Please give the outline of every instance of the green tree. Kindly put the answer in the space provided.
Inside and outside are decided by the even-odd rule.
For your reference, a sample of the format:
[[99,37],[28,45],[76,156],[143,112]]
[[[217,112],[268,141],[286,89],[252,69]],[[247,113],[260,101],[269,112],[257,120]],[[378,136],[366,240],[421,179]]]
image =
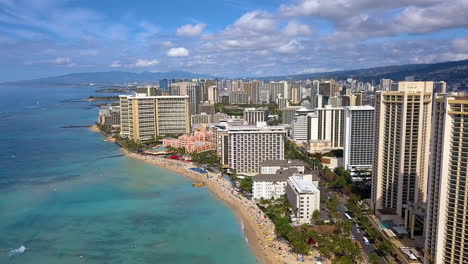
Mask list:
[[312,216],[311,220],[314,225],[318,225],[321,224],[321,217],[320,212],[319,210],[315,210],[312,215]]
[[245,177],[245,178],[240,180],[240,189],[247,193],[252,193],[253,183],[253,179],[250,177]]
[[371,264],[381,264],[381,261],[379,257],[376,253],[372,253],[374,254],[371,254],[369,260]]
[[386,240],[381,242],[377,245],[378,252],[379,250],[381,254],[385,256],[391,253],[392,249],[392,246],[390,241]]

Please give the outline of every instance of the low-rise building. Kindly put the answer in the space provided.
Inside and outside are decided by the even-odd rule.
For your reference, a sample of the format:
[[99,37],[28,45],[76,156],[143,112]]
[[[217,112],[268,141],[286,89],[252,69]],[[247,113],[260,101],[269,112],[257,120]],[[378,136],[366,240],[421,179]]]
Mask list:
[[320,211],[320,191],[318,188],[318,181],[314,180],[312,174],[307,174],[305,175],[296,175],[289,177],[287,181],[286,192],[287,198],[295,214],[294,224],[299,224],[299,225],[311,223],[312,214],[316,211]]
[[260,173],[263,174],[275,174],[279,172],[277,171],[280,171],[288,169],[297,169],[298,173],[304,174],[305,170],[305,163],[299,160],[266,160],[260,163]]
[[192,134],[186,134],[179,137],[177,139],[173,138],[167,138],[163,139],[163,146],[165,147],[180,148],[184,148],[186,153],[194,153],[206,151],[215,149],[214,138],[214,134],[212,131],[208,130],[204,127],[201,127],[199,131],[196,131]]
[[253,197],[255,200],[264,199],[277,199],[284,195],[287,183],[288,178],[294,175],[299,175],[299,171],[295,168],[280,170],[276,173],[270,174],[260,174],[253,177],[253,187],[252,191],[253,193]]

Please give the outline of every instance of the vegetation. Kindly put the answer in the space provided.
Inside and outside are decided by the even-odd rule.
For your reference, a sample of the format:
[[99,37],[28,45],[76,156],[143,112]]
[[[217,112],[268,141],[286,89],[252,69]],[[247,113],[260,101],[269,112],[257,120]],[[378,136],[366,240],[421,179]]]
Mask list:
[[310,157],[305,153],[300,150],[292,141],[286,139],[285,144],[285,158],[288,159],[296,159],[304,161],[309,167],[314,168],[318,167],[319,162],[315,159],[311,157]]
[[131,152],[139,152],[143,150],[143,146],[140,142],[136,142],[132,140],[127,138],[123,138],[117,135],[115,137],[118,143],[127,150]]
[[205,152],[193,153],[191,156],[193,161],[199,164],[203,164],[214,167],[219,167],[220,162],[220,158],[217,155],[215,151],[203,151]]
[[246,177],[242,179],[239,179],[240,186],[239,187],[243,192],[247,193],[252,194],[253,185],[253,181],[252,177]]

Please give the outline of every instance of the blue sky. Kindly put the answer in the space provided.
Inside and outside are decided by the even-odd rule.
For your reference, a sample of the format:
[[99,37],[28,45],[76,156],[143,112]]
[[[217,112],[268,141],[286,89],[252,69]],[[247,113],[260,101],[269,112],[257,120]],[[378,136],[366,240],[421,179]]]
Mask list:
[[69,0],[0,0],[0,81],[22,80],[77,72],[96,71],[165,71],[180,70],[231,77],[291,74],[414,63],[427,63],[454,60],[468,59],[468,0],[256,0],[206,0],[202,1],[178,0],[167,1]]

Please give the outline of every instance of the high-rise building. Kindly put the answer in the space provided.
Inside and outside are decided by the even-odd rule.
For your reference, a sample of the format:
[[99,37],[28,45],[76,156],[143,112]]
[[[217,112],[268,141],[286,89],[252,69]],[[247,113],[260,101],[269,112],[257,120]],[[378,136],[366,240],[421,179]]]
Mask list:
[[434,92],[433,92],[434,94],[439,93],[445,93],[447,92],[446,83],[447,82],[441,81],[437,82],[434,82]]
[[394,82],[390,79],[380,79],[380,90],[383,91],[391,91],[392,89],[392,84]]
[[187,95],[189,96],[190,108],[190,115],[196,114],[198,110],[198,106],[200,101],[200,86],[198,83],[192,82],[178,82],[176,83],[171,83],[170,86],[170,94],[173,95],[183,96]]
[[202,124],[207,124],[212,123],[212,115],[202,112],[203,113],[192,115],[191,118],[191,124],[192,126]]
[[216,86],[210,86],[209,85],[207,94],[208,96],[207,100],[210,104],[214,104],[218,102],[218,87]]
[[149,140],[159,135],[179,134],[190,133],[190,128],[189,107],[188,96],[149,96],[142,94],[120,96],[121,116],[121,137],[127,137],[136,141],[142,141]]
[[266,122],[268,119],[268,109],[266,108],[245,108],[244,110],[243,117],[245,122],[250,125],[256,125],[258,121],[259,122]]
[[301,106],[290,106],[288,107],[283,109],[282,112],[282,118],[283,124],[292,124],[292,123],[294,119],[294,115],[295,115],[297,110],[301,108]]
[[261,162],[267,160],[284,160],[284,146],[286,134],[286,130],[281,126],[256,127],[252,126],[232,126],[218,129],[217,134],[221,136],[218,140],[219,153],[221,154],[221,161],[236,171],[237,173],[254,175],[259,172]]
[[281,95],[284,98],[288,98],[289,100],[289,93],[288,84],[285,80],[280,82],[274,82],[264,83],[263,87],[263,91],[264,90],[269,92],[269,102],[275,102],[277,97]]
[[284,98],[281,96],[277,98],[276,101],[279,110],[283,110],[285,108],[289,106],[289,99],[285,98]]
[[229,96],[229,103],[232,104],[248,104],[248,96],[246,92],[240,91],[236,91],[238,92],[232,92]]
[[308,118],[308,114],[315,112],[312,110],[303,107],[297,110],[296,110],[291,127],[292,127],[291,134],[292,138],[297,141],[306,141],[308,140],[309,122]]
[[339,149],[343,148],[344,144],[344,111],[342,107],[335,108],[328,105],[323,108],[316,108],[314,113],[308,114],[309,121],[309,131],[308,140],[326,140],[331,142],[331,147],[335,149]]
[[169,89],[170,81],[167,79],[162,79],[160,80],[159,81],[159,86],[161,90],[163,90],[168,91]]
[[119,126],[120,124],[120,107],[116,106],[112,106],[110,107],[104,107],[99,109],[99,114],[98,123],[100,124],[114,126]]
[[467,178],[468,156],[468,106],[468,97],[453,94],[438,96],[435,100],[433,109],[430,168],[428,184],[428,192],[425,229],[425,264],[457,264],[468,263],[468,183]]
[[372,180],[371,205],[377,215],[396,214],[404,220],[406,229],[410,231],[410,237],[422,235],[423,229],[424,216],[419,208],[422,204],[426,202],[431,122],[431,113],[433,82],[398,82],[398,91],[380,91],[375,94],[375,119],[374,154]]
[[344,139],[343,157],[345,170],[346,169],[352,173],[353,180],[370,180],[371,170],[372,172],[374,135],[374,107],[370,106],[353,106],[351,107],[344,107],[345,126],[344,131],[345,132]]
[[214,104],[204,103],[200,103],[199,105],[199,109],[198,113],[205,113],[210,115],[214,115],[215,113],[215,106]]

